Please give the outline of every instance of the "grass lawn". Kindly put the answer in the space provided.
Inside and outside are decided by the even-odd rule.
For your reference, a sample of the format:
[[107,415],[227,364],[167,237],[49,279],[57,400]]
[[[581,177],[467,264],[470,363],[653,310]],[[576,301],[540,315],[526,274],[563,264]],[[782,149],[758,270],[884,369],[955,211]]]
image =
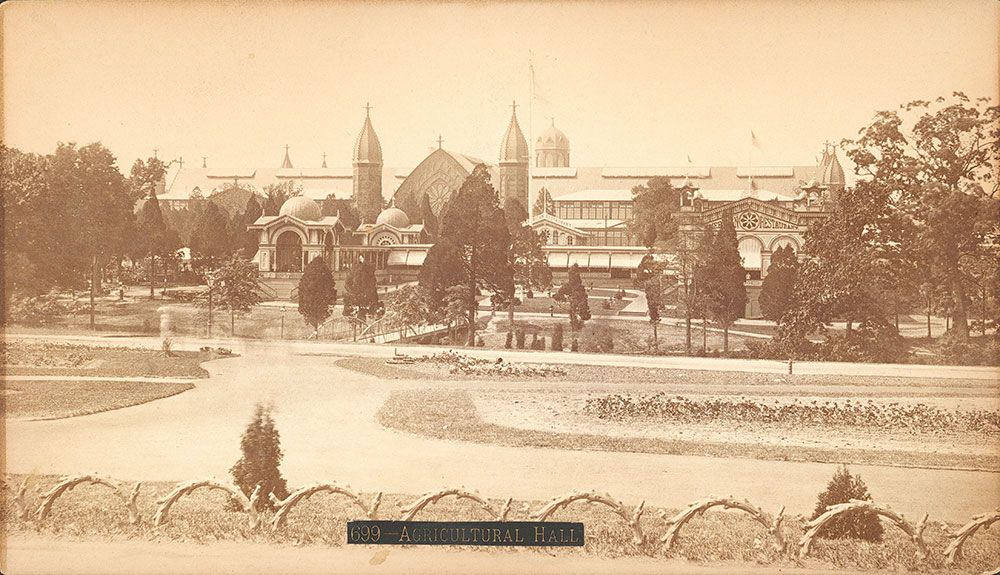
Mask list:
[[[568,314],[568,302],[561,303],[552,298],[547,297],[544,292],[537,292],[533,298],[523,298],[520,304],[515,307],[515,313],[550,313],[550,305],[556,314]],[[614,299],[609,302],[608,296],[616,292],[608,290],[608,295],[595,297],[594,292],[599,290],[588,291],[590,295],[588,302],[592,315],[599,316],[614,316],[632,300],[628,298],[622,300]],[[498,314],[507,310],[498,310]]]
[[[96,302],[95,331],[127,334],[156,335],[160,333],[161,314],[165,312],[169,314],[173,330],[176,334],[203,337],[208,335],[208,309],[195,303],[158,295],[156,299],[151,300],[146,297],[129,297],[123,303],[114,298],[102,298]],[[235,328],[235,337],[262,339],[305,339],[311,335],[313,328],[307,324],[299,313],[295,302],[286,302],[284,314],[277,306],[255,306],[251,312],[237,315],[234,322],[227,311],[218,308],[213,311],[212,336],[231,337]],[[50,328],[58,326],[61,332],[72,333],[92,333],[89,327],[89,308],[85,307],[79,312],[62,316],[49,324]],[[351,326],[342,317],[341,307],[333,311],[332,321],[321,329],[321,338],[345,338],[351,335]]]
[[[580,345],[579,350],[587,352],[609,352],[625,354],[652,354],[653,329],[648,322],[619,318],[595,317],[586,322],[582,331],[573,333],[568,320],[565,316],[552,318],[534,318],[519,320],[515,317],[515,324],[528,334],[546,337],[548,350],[555,324],[562,324],[564,332],[563,339],[564,350],[569,351],[572,340],[576,336]],[[685,350],[685,327],[660,324],[657,329],[659,354],[679,354]],[[504,349],[509,323],[506,315],[499,312],[481,334],[485,347],[495,349]],[[713,331],[707,331],[707,347],[710,353],[723,350],[723,334]],[[744,348],[747,338],[730,333],[729,340],[730,351],[735,351]],[[702,332],[700,328],[692,327],[692,348],[699,352],[702,342]],[[525,346],[530,345],[530,336]]]
[[50,419],[90,414],[137,405],[177,394],[193,388],[193,383],[171,382],[85,381],[39,381],[5,380],[2,391],[4,416],[12,418],[27,418]]
[[15,335],[0,345],[0,363],[7,375],[66,375],[100,377],[208,377],[208,373],[199,365],[213,358],[209,353],[180,351],[175,353],[175,357],[165,357],[161,351],[112,346],[90,346],[61,343],[40,343],[28,340],[18,340]]
[[[883,542],[817,539],[809,557],[802,561],[792,558],[796,542],[804,531],[804,520],[789,513],[781,528],[790,550],[784,554],[771,548],[766,530],[745,514],[712,510],[686,523],[674,548],[665,551],[658,539],[667,531],[659,511],[671,517],[681,510],[646,507],[639,523],[646,540],[637,546],[632,540],[632,531],[622,518],[604,506],[576,502],[550,516],[551,521],[582,521],[585,525],[585,545],[581,548],[545,548],[461,549],[486,553],[519,554],[542,553],[564,556],[682,558],[697,562],[724,562],[729,572],[740,572],[740,565],[788,568],[938,570],[943,569],[946,534],[939,525],[931,521],[924,534],[930,555],[925,561],[914,557],[915,545],[899,530],[887,523]],[[346,544],[346,520],[366,519],[362,511],[345,497],[319,494],[298,504],[288,516],[287,525],[273,532],[268,528],[250,529],[246,514],[229,507],[226,493],[201,489],[181,499],[172,507],[167,524],[155,529],[150,520],[156,509],[155,500],[173,489],[173,482],[142,483],[137,501],[141,522],[132,526],[122,503],[106,486],[80,485],[55,501],[48,519],[27,523],[17,518],[8,492],[4,489],[2,517],[8,536],[28,534],[87,540],[182,541],[209,544],[218,541],[240,541],[271,545],[303,545],[342,546]],[[964,545],[964,555],[956,567],[966,572],[979,572],[994,566],[1000,546],[1000,535],[994,530],[981,530]],[[492,520],[491,516],[476,503],[448,497],[419,511],[415,520]],[[378,519],[401,519],[404,507],[416,500],[419,494],[384,494],[378,512]],[[33,510],[41,503],[38,494],[50,489],[60,479],[53,476],[29,476],[27,502]],[[545,501],[513,500],[508,519],[522,522],[544,505]],[[369,505],[377,487],[373,484],[358,495]],[[498,511],[505,500],[488,498],[488,505]],[[11,476],[11,486],[19,486],[26,476]],[[638,502],[624,502],[630,513]],[[270,512],[263,513],[265,522],[273,516]],[[123,489],[129,491],[134,483],[125,483]]]

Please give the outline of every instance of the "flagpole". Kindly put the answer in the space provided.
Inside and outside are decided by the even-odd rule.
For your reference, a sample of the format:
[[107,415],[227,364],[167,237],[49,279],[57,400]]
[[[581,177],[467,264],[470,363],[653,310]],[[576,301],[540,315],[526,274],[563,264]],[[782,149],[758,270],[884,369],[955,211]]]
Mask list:
[[527,189],[528,203],[529,225],[534,215],[533,210],[534,204],[532,200],[532,184],[533,180],[532,176],[533,149],[533,112],[534,90],[534,74],[531,49],[529,52],[529,116],[528,139],[529,152],[528,163],[528,191]]

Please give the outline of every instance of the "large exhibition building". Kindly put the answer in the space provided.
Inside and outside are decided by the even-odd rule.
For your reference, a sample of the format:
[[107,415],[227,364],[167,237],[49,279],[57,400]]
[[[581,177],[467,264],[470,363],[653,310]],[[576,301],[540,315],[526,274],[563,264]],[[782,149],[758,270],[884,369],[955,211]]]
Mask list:
[[[681,229],[688,232],[718,226],[724,217],[733,219],[747,276],[748,291],[747,318],[760,316],[756,296],[774,250],[786,245],[800,253],[809,223],[825,216],[845,182],[845,175],[834,148],[827,147],[816,166],[721,166],[589,167],[572,165],[570,140],[553,122],[535,139],[534,160],[518,120],[515,108],[499,148],[498,162],[487,161],[442,148],[441,141],[414,169],[387,168],[369,110],[356,140],[350,168],[328,168],[325,156],[320,167],[295,168],[287,150],[279,168],[228,169],[179,167],[169,172],[160,201],[177,208],[233,183],[260,191],[269,185],[289,182],[302,192],[286,201],[278,215],[264,215],[249,227],[259,233],[257,261],[263,279],[277,294],[287,296],[306,263],[321,256],[339,273],[363,256],[376,263],[380,275],[396,280],[414,278],[433,241],[426,219],[441,221],[453,195],[478,164],[485,164],[502,203],[519,202],[529,216],[529,224],[545,238],[548,262],[557,278],[575,263],[591,281],[628,279],[648,250],[630,234],[627,225],[632,216],[632,189],[654,177],[664,177],[682,191]],[[350,230],[337,215],[324,216],[320,205],[328,199],[349,200],[362,223]]]

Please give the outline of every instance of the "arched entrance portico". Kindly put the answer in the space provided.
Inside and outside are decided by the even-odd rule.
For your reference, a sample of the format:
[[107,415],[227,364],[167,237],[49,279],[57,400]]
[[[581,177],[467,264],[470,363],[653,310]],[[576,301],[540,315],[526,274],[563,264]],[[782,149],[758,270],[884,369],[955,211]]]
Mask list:
[[302,239],[296,232],[288,230],[282,233],[278,236],[276,243],[276,267],[278,272],[301,272],[303,258],[302,253]]

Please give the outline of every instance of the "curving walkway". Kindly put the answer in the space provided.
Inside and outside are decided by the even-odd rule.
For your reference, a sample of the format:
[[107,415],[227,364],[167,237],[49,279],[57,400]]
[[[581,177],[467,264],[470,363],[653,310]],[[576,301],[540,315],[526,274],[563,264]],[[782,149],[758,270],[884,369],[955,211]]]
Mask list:
[[[648,454],[570,451],[535,448],[517,448],[428,439],[386,430],[373,421],[376,412],[392,389],[462,384],[455,382],[381,380],[336,367],[337,356],[297,356],[288,346],[246,341],[240,350],[244,357],[222,359],[205,364],[212,377],[183,394],[126,409],[62,420],[5,422],[8,473],[64,473],[93,472],[124,480],[184,480],[205,477],[227,478],[229,467],[239,458],[239,439],[257,401],[272,401],[285,455],[282,470],[291,485],[330,480],[350,484],[359,490],[415,494],[445,486],[477,489],[485,496],[545,499],[575,489],[605,490],[629,504],[645,499],[648,505],[678,507],[710,494],[745,497],[769,510],[787,504],[789,513],[811,513],[816,494],[824,488],[834,470],[833,465]],[[933,518],[957,522],[1000,505],[1000,474],[855,465],[878,500],[912,517],[927,510]],[[393,349],[364,347],[356,349],[392,353]]]

